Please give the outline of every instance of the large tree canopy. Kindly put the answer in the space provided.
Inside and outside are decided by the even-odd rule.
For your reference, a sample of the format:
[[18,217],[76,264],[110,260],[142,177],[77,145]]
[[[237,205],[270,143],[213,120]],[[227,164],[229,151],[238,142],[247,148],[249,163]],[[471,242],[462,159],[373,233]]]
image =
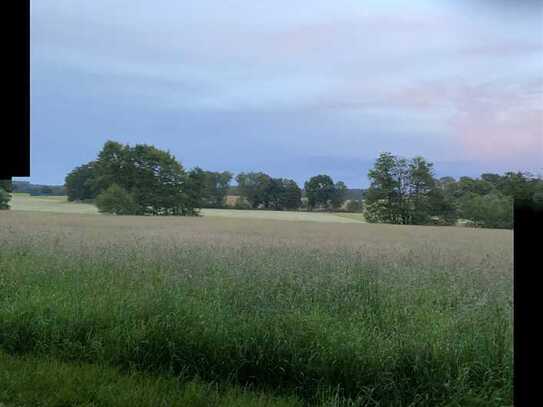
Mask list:
[[223,208],[226,203],[226,198],[228,193],[230,181],[232,180],[233,174],[227,171],[219,172],[203,171],[202,205],[202,207],[211,208]]
[[66,176],[65,185],[67,196],[69,201],[82,200],[91,200],[96,198],[98,188],[97,187],[95,166],[97,162],[93,161],[91,162],[77,167]]
[[[448,205],[444,194],[439,188],[439,183],[433,176],[433,164],[418,156],[411,159],[400,158],[388,153],[382,153],[368,174],[372,184],[366,193],[365,210],[367,221],[403,224],[424,224],[431,223],[435,217],[441,218],[444,223],[454,223],[456,219],[456,213],[452,206]],[[451,181],[444,179],[444,183]]]
[[269,190],[272,180],[270,176],[261,172],[252,172],[246,173],[242,172],[235,178],[238,183],[238,187],[241,197],[247,200],[247,201],[252,208],[257,208],[262,205],[265,207],[269,207]]
[[330,176],[321,174],[311,178],[305,183],[304,188],[307,201],[308,209],[312,210],[316,208],[335,209],[341,206],[344,202],[347,188],[343,182],[339,182],[335,184]]
[[268,192],[269,198],[269,207],[278,210],[287,210],[298,209],[301,205],[302,192],[294,180],[279,178],[272,178],[270,183]]
[[246,200],[252,208],[257,208],[261,207],[278,210],[298,209],[301,205],[301,197],[302,193],[295,181],[282,178],[273,178],[266,174],[261,172],[251,172],[249,173],[241,173],[236,177],[239,192],[242,198]]
[[[187,174],[180,163],[170,153],[148,145],[137,145],[133,147],[112,141],[107,141],[96,159],[92,162],[77,168],[66,177],[66,188],[70,200],[97,199],[101,197],[103,211],[122,214],[189,215],[195,214],[197,207],[193,192],[194,188],[191,182],[195,179]],[[117,199],[122,203],[123,210],[111,203]],[[107,208],[116,208],[111,211]]]

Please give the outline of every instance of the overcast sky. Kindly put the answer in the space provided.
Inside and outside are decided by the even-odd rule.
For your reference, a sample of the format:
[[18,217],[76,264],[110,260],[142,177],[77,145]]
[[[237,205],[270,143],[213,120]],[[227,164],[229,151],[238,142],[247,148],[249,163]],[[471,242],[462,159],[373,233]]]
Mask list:
[[128,144],[147,143],[171,151],[187,169],[197,166],[210,170],[264,171],[273,176],[293,178],[301,184],[310,176],[324,172],[352,187],[367,186],[367,170],[382,151],[409,157],[419,153],[434,163],[438,175],[475,175],[490,171],[525,170],[543,174],[543,3],[539,1],[473,0],[469,1],[267,0],[178,1],[174,0],[32,0],[31,19],[31,183],[62,184],[68,171],[93,159],[108,138]]

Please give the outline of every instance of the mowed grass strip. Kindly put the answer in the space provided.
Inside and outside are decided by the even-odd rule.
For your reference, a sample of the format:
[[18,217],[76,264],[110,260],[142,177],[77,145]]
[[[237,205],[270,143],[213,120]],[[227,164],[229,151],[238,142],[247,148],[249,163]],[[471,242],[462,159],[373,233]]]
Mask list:
[[511,405],[512,394],[511,233],[507,231],[466,230],[457,228],[391,227],[376,225],[325,225],[321,224],[262,221],[250,224],[234,219],[195,219],[169,220],[130,218],[35,216],[13,213],[0,218],[0,347],[10,354],[51,356],[64,361],[98,363],[128,371],[139,370],[171,376],[198,377],[208,382],[233,383],[279,394],[296,394],[308,403],[322,403],[328,393],[331,403],[372,406]]

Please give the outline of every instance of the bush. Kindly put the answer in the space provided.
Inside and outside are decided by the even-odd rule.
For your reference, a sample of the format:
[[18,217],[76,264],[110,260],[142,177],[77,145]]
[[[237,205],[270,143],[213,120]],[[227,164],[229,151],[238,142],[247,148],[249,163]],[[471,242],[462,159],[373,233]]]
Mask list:
[[96,201],[96,205],[100,212],[121,215],[129,215],[138,213],[138,207],[134,199],[133,195],[129,193],[124,189],[116,184],[112,184],[108,189],[97,196]]
[[252,207],[245,199],[241,198],[234,203],[233,209],[237,209],[244,210],[252,209]]
[[11,198],[11,195],[1,187],[0,188],[0,209],[10,209],[9,202]]
[[361,200],[350,200],[347,202],[346,209],[349,212],[362,212],[363,210],[363,204]]
[[0,180],[0,209],[9,209],[9,202],[11,199],[11,195],[10,193],[12,189],[11,182],[12,181],[4,180]]

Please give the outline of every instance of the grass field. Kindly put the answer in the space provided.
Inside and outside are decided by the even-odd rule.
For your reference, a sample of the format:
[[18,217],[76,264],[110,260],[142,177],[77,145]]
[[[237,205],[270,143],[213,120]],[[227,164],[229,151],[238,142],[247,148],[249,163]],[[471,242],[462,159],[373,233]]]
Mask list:
[[98,214],[96,206],[90,204],[69,202],[65,196],[31,196],[30,194],[22,193],[14,193],[10,202],[12,210],[21,211],[48,212],[70,214]]
[[[291,221],[302,221],[343,223],[364,222],[363,218],[361,214],[325,213],[319,212],[292,212],[288,211],[254,210],[214,209],[202,209],[200,214],[206,217],[216,217],[239,218],[251,220],[256,219],[286,220]],[[31,196],[30,194],[14,193],[11,203],[12,210],[21,211],[47,212],[73,214],[98,214],[96,207],[90,204],[68,202],[66,197],[58,196]]]
[[265,394],[248,391],[238,387],[228,386],[223,388],[196,380],[180,380],[179,378],[145,374],[135,371],[129,373],[107,366],[86,363],[62,362],[51,358],[31,356],[14,357],[0,352],[0,405],[9,406],[96,406],[104,407],[149,406],[184,407],[190,406],[261,407],[301,407],[302,403],[294,398],[274,397]]
[[[177,381],[195,393],[195,400],[207,391],[197,386],[216,386],[216,401],[195,401],[193,405],[250,405],[261,398],[280,405],[442,406],[499,406],[512,405],[512,231],[384,225],[358,223],[280,222],[264,219],[239,219],[232,217],[183,218],[77,215],[41,212],[5,211],[0,214],[0,347],[11,370],[30,369],[28,374],[0,376],[1,397],[16,404],[18,394],[27,394],[28,377],[52,364],[51,376],[100,377],[102,369],[118,378],[119,394],[134,400],[141,396],[130,383],[133,372],[140,372],[153,390],[158,376],[169,390]],[[56,391],[42,386],[43,395],[54,399]],[[97,392],[107,391],[96,381]]]

